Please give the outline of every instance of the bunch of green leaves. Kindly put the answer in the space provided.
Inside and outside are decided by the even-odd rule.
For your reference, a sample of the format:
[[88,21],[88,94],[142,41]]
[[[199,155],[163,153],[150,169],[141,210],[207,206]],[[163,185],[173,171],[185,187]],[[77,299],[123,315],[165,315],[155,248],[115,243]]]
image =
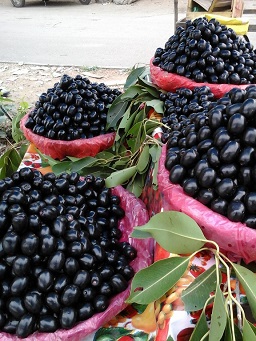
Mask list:
[[[246,293],[247,299],[254,319],[256,319],[256,274],[244,266],[232,262],[219,250],[219,246],[213,241],[206,239],[196,222],[191,218],[183,213],[172,211],[167,211],[156,214],[143,226],[135,227],[131,237],[138,238],[154,238],[163,248],[171,253],[180,254],[192,254],[185,257],[172,257],[157,261],[150,266],[138,272],[132,282],[130,295],[126,303],[148,304],[159,299],[178,282],[188,269],[189,263],[195,254],[203,250],[207,250],[212,253],[215,259],[215,264],[200,275],[182,292],[181,298],[187,311],[195,311],[202,310],[200,317],[189,340],[194,341],[202,340],[217,341],[256,341],[256,328],[247,318],[242,306],[239,301],[239,294],[234,298],[230,282],[231,274],[236,276],[237,280],[241,283]],[[206,306],[213,302],[210,327],[209,329],[206,318]],[[221,290],[221,272],[226,274],[227,280],[224,286],[224,290]],[[237,309],[238,325],[234,321],[234,313]],[[213,247],[205,247],[206,243]]]
[[163,114],[163,102],[159,98],[159,89],[145,79],[149,76],[149,71],[146,67],[134,68],[127,79],[124,89],[124,93],[117,97],[109,108],[107,118],[107,131],[116,131],[115,140],[113,146],[107,150],[100,152],[94,157],[76,158],[67,156],[64,160],[58,161],[47,156],[40,154],[43,160],[43,166],[50,165],[54,173],[59,174],[63,172],[69,172],[73,171],[77,172],[82,176],[89,174],[93,174],[105,178],[107,187],[114,187],[118,185],[124,186],[138,197],[141,193],[143,189],[150,165],[153,165],[153,185],[157,185],[156,177],[158,160],[161,152],[161,141],[151,136],[153,132],[160,124],[159,120],[148,118],[150,110],[154,110],[159,114]]
[[[11,109],[5,106],[1,107],[5,114],[11,121],[12,140],[5,135],[4,137],[6,145],[6,149],[4,153],[0,157],[0,178],[2,179],[10,175],[19,168],[21,162],[28,146],[28,142],[25,138],[19,127],[21,118],[25,115],[29,107],[28,103],[23,101],[20,104],[16,111],[16,113],[12,106]],[[11,100],[7,100],[11,102]]]

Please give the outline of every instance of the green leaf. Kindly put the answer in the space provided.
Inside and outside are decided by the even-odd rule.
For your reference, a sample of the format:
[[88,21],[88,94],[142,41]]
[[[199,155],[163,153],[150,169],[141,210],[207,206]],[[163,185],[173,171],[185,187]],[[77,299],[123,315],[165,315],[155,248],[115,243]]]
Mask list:
[[152,158],[153,167],[152,178],[152,183],[153,189],[157,189],[158,182],[157,177],[159,164],[159,160],[161,153],[161,146],[159,145],[155,145],[151,147],[150,148],[150,154]]
[[210,296],[210,293],[215,290],[217,277],[216,276],[216,268],[214,264],[213,266],[208,269],[197,277],[182,293],[182,299],[185,305],[185,311],[197,311],[203,308],[206,302]]
[[[134,119],[134,125],[136,125],[136,123],[141,123],[146,117],[144,109],[139,111],[138,112]],[[132,130],[131,128],[130,132]]]
[[[189,341],[196,341],[201,340],[202,337],[207,333],[208,333],[209,329],[207,324],[205,312],[203,311],[201,314],[190,338]],[[205,341],[209,340],[207,339],[209,338],[204,338]]]
[[248,340],[252,341],[256,341],[255,328],[253,325],[254,328],[252,328],[252,326],[247,319],[244,319],[243,324],[243,341],[248,341]]
[[144,188],[145,184],[146,173],[143,174],[135,173],[135,175],[130,181],[126,187],[127,190],[132,193],[137,197],[141,197],[140,196]]
[[233,263],[232,264],[233,268],[238,279],[242,285],[246,293],[247,298],[254,318],[256,318],[256,288],[255,284],[256,278],[256,274],[244,267],[240,265]]
[[145,145],[141,148],[143,148],[139,157],[137,165],[137,169],[138,173],[142,174],[146,170],[149,165],[150,159],[149,149],[149,145]]
[[112,152],[105,150],[106,151],[102,151],[97,154],[96,154],[95,158],[100,159],[108,160],[114,157],[114,154]]
[[135,174],[136,170],[136,166],[132,166],[132,167],[124,169],[114,172],[108,177],[105,180],[105,184],[107,188],[115,187],[118,185],[124,184],[125,183]]
[[[137,114],[139,111],[139,109],[136,110],[132,113],[127,121],[125,128],[125,133],[127,133],[134,123],[134,119],[137,115]],[[124,136],[126,136],[125,134]]]
[[156,128],[160,127],[159,121],[157,120],[153,120],[151,119],[145,122],[145,128],[147,132],[148,135],[152,134],[152,133]]
[[165,249],[170,252],[180,254],[185,254],[194,252],[199,249],[204,245],[207,240],[204,236],[201,230],[195,221],[184,213],[173,211],[166,211],[158,213],[151,218],[148,223],[142,226],[135,228],[132,234],[133,237],[137,238],[137,231],[144,231],[149,232],[154,239]]
[[106,130],[110,129],[108,128],[113,128],[115,129],[119,121],[123,116],[127,108],[127,105],[129,105],[125,102],[117,102],[115,105],[115,102],[113,102],[108,111],[107,117],[107,121]]
[[134,153],[139,149],[145,138],[145,134],[143,128],[143,122],[139,122],[133,126],[129,131],[128,134],[132,135],[134,137],[127,140],[128,145],[131,149],[131,152]]
[[149,106],[153,108],[154,108],[154,110],[158,113],[163,114],[164,112],[164,102],[160,100],[154,99],[155,100],[151,100],[147,102],[147,106]]
[[211,326],[209,336],[209,341],[217,341],[221,340],[223,334],[226,327],[227,318],[227,314],[225,308],[224,298],[223,294],[218,286],[216,288],[214,301],[213,305],[213,309],[211,317]]
[[142,93],[139,95],[138,96],[136,99],[137,104],[139,102],[147,102],[152,100],[152,95],[151,95],[147,92],[143,92],[145,93]]
[[156,98],[158,99],[159,98],[160,90],[150,82],[145,79],[142,79],[142,77],[139,77],[138,82],[138,84],[143,86],[148,93],[152,95]]
[[51,167],[53,172],[57,175],[59,175],[64,172],[68,172],[68,173],[70,172],[72,167],[72,163],[69,161],[63,161],[59,163],[54,165]]
[[86,167],[91,167],[97,163],[99,161],[96,158],[92,157],[86,157],[72,163],[72,171],[77,172],[78,172],[82,169]]
[[138,95],[140,95],[143,91],[141,87],[142,86],[137,85],[133,85],[126,89],[126,91],[121,95],[120,96],[120,100],[126,100],[130,99],[131,100]]
[[154,263],[148,267],[140,271],[134,276],[131,287],[131,292],[126,302],[130,303],[135,302],[141,304],[148,304],[158,299],[165,294],[168,290],[174,286],[176,282],[180,279],[185,272],[188,266],[189,262],[189,257],[172,257],[165,259],[161,260]]
[[124,88],[125,90],[136,83],[137,82],[139,77],[143,77],[147,74],[149,74],[149,69],[144,66],[142,67],[140,67],[134,68],[128,76],[124,85]]

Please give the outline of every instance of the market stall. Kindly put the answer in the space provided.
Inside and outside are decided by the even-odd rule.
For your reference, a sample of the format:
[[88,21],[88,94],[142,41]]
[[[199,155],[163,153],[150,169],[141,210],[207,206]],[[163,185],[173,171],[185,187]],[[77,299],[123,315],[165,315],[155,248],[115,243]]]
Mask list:
[[[33,109],[20,120],[20,127],[30,144],[18,171],[1,181],[0,221],[1,235],[1,299],[3,311],[0,315],[1,340],[6,341],[22,338],[29,340],[118,340],[173,341],[198,340],[255,340],[256,294],[255,290],[256,192],[255,184],[256,108],[256,53],[251,43],[214,18],[197,18],[176,30],[163,47],[157,48],[148,67],[135,68],[128,77],[123,91],[108,88],[102,83],[93,83],[79,75],[74,78],[64,75],[52,88],[41,94]],[[74,264],[70,268],[67,262],[71,257]]]

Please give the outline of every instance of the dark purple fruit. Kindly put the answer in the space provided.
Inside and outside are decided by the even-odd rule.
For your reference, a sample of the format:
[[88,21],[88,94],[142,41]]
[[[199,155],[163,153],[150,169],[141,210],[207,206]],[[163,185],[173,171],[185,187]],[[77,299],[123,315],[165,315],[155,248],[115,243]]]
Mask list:
[[185,176],[186,172],[185,168],[181,165],[177,164],[178,165],[175,165],[171,168],[169,178],[172,183],[176,184],[180,184],[183,180]]
[[25,313],[21,318],[17,326],[16,331],[16,335],[19,337],[24,338],[31,334],[33,332],[35,324],[35,318],[32,314],[28,313]]
[[56,251],[56,252],[51,254],[48,259],[48,261],[47,268],[52,271],[56,272],[60,272],[62,269],[64,265],[65,261],[65,256],[64,252],[60,251]]
[[89,318],[94,314],[94,308],[93,304],[89,302],[85,302],[80,304],[77,312],[78,314],[78,320],[81,321],[87,320]]
[[230,134],[237,135],[242,134],[246,126],[246,120],[245,116],[239,113],[236,113],[229,118],[228,122],[227,129]]
[[70,278],[69,276],[64,274],[60,274],[54,281],[53,290],[57,292],[58,293],[62,292],[65,287],[69,284],[70,284]]
[[125,279],[121,274],[116,274],[110,278],[109,282],[113,289],[115,293],[119,293],[123,291],[128,287],[128,283]]
[[215,190],[218,195],[222,198],[224,199],[228,199],[229,198],[233,196],[231,195],[234,195],[236,188],[235,184],[233,180],[229,178],[224,178],[215,186]]
[[11,297],[7,303],[7,308],[11,315],[15,318],[20,319],[26,312],[26,310],[23,303],[22,299],[19,297]]
[[245,214],[245,205],[240,201],[231,201],[228,205],[227,212],[227,216],[230,221],[239,222],[243,221]]
[[54,332],[58,329],[59,325],[57,318],[51,315],[43,315],[39,317],[38,328],[39,332],[47,333],[51,333]]
[[93,305],[96,312],[102,312],[106,310],[109,304],[109,299],[104,295],[98,295],[94,298],[93,303]]
[[58,293],[54,292],[50,292],[46,294],[45,298],[45,302],[48,308],[49,307],[53,312],[58,313],[60,311],[61,307],[60,301]]
[[39,275],[37,279],[37,286],[38,290],[42,292],[46,292],[50,290],[53,285],[54,279],[54,277],[52,273],[48,270],[43,270]]
[[73,327],[75,324],[77,320],[77,314],[76,309],[75,309],[72,307],[65,307],[61,310],[60,315],[60,324],[61,328],[65,329],[69,329]]
[[215,183],[216,177],[216,171],[212,168],[205,168],[200,172],[200,176],[198,177],[198,181],[201,186],[205,188],[209,188],[210,187]]
[[240,151],[240,145],[237,141],[233,140],[229,141],[222,147],[222,148],[219,155],[220,155],[220,160],[225,163],[231,163],[235,161],[239,155]]
[[225,199],[221,198],[216,198],[211,201],[211,203],[210,207],[213,211],[222,215],[226,215],[228,206],[228,202]]
[[12,295],[16,296],[18,295],[22,295],[28,289],[29,285],[29,277],[23,276],[25,277],[15,277],[11,284],[11,288],[10,288]]
[[2,240],[3,249],[6,254],[9,255],[13,255],[17,254],[19,248],[20,238],[18,234],[13,231],[10,231],[5,234]]
[[24,304],[27,311],[33,314],[37,314],[41,311],[42,305],[42,298],[40,294],[34,291],[29,291],[25,294],[24,299]]
[[244,203],[246,208],[249,213],[254,214],[256,213],[256,192],[249,192],[245,195],[244,199]]

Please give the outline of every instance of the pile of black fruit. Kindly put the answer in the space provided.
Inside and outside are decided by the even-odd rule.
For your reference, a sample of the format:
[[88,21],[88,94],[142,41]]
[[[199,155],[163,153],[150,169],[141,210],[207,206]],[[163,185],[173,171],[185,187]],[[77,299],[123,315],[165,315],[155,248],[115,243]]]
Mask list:
[[206,18],[199,18],[192,21],[190,20],[186,22],[186,28],[178,27],[175,32],[166,43],[164,48],[157,48],[153,60],[153,64],[168,72],[184,76],[198,82],[220,83],[245,84],[256,83],[256,53],[251,43],[246,41],[243,37],[237,35],[232,29],[220,24],[216,19],[207,20]]
[[68,141],[83,138],[91,138],[105,133],[108,107],[121,92],[117,89],[112,89],[108,87],[103,83],[91,83],[90,80],[79,75],[74,78],[67,75],[63,75],[60,82],[56,83],[53,88],[48,89],[46,93],[42,93],[35,104],[35,108],[31,111],[25,124],[26,128],[31,129],[35,134],[55,140],[63,140]]
[[[208,109],[212,102],[215,98],[209,87],[205,86],[200,87],[195,87],[193,91],[187,88],[180,88],[175,91],[177,92],[166,92],[168,93],[161,92],[159,97],[164,103],[164,114],[161,120],[163,124],[162,128],[163,132],[161,139],[162,143],[166,143],[169,137],[170,132],[173,131],[180,130],[185,132],[190,130],[191,119],[193,119],[199,113],[203,115],[208,113]],[[194,144],[193,143],[196,134],[192,131],[187,134],[186,139],[186,145]],[[183,140],[179,141],[181,147],[182,146]],[[175,138],[174,134],[172,134],[172,138]]]
[[[245,223],[249,227],[256,228],[256,142],[256,86],[251,85],[245,90],[235,88],[220,99],[210,105],[207,115],[200,113],[190,120],[189,130],[178,130],[171,132],[167,145],[167,152],[165,166],[170,172],[169,178],[172,183],[181,185],[185,193],[193,197],[216,212],[228,217],[232,221]],[[193,144],[188,138],[189,134],[194,134]]]
[[89,175],[84,179],[80,179],[77,173],[64,173],[57,177],[52,172],[44,175],[37,171],[33,171],[29,168],[24,168],[14,173],[11,177],[0,181],[0,331],[12,333],[21,337],[25,337],[37,330],[41,332],[53,332],[60,328],[68,329],[73,327],[77,322],[86,320],[96,313],[104,311],[108,307],[110,298],[126,289],[129,281],[134,275],[133,269],[129,264],[136,256],[136,250],[127,242],[119,242],[122,233],[118,227],[119,221],[126,214],[120,205],[120,198],[112,194],[106,187],[103,179]]

